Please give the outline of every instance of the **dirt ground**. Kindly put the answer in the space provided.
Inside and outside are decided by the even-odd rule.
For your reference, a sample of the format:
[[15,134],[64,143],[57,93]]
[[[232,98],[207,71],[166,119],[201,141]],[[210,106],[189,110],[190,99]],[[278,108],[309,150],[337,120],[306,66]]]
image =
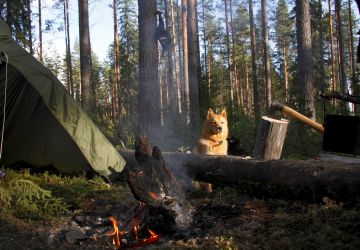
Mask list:
[[[167,228],[160,229],[160,239],[157,244],[149,245],[140,249],[260,249],[360,249],[360,203],[344,204],[324,198],[322,202],[314,203],[294,200],[254,197],[247,194],[235,187],[216,188],[212,194],[200,191],[192,191],[188,193],[189,200],[194,205],[193,223],[187,230],[180,232],[167,233]],[[115,193],[110,197],[93,195],[82,200],[81,209],[74,209],[71,214],[58,218],[51,218],[47,220],[19,218],[10,211],[1,211],[0,224],[0,249],[115,249],[110,237],[106,236],[95,239],[89,239],[72,244],[68,243],[57,233],[73,222],[73,216],[80,211],[84,212],[116,211],[116,207],[128,205],[135,202],[126,186],[122,185],[121,189],[109,190]],[[129,200],[121,198],[122,201],[110,198],[114,196],[129,196]],[[115,194],[120,191],[124,193],[121,195]],[[120,249],[126,249],[126,243]]]

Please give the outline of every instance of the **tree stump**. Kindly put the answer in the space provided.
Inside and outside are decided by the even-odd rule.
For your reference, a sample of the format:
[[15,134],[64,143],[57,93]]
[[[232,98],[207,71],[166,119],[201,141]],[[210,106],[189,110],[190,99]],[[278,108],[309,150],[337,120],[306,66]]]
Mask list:
[[193,210],[192,206],[186,199],[184,190],[177,180],[175,176],[166,165],[161,154],[160,149],[155,146],[152,147],[147,137],[138,137],[136,141],[135,150],[135,157],[138,164],[128,165],[128,183],[135,198],[161,213],[173,218],[178,228],[185,229],[189,226],[192,221],[192,214]]
[[279,120],[271,118],[267,116],[260,117],[261,118],[259,127],[257,133],[254,150],[254,158],[266,160],[276,160],[280,159],[284,142],[286,136],[288,121],[284,119]]

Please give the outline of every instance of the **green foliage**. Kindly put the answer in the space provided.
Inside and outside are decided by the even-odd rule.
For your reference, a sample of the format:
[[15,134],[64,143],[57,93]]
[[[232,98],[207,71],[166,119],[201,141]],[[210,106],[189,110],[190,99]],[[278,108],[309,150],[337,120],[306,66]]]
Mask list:
[[45,218],[51,216],[58,216],[67,214],[69,211],[67,206],[65,202],[60,198],[53,197],[50,191],[43,189],[32,181],[24,179],[13,179],[8,182],[4,185],[0,187],[0,203],[3,208],[9,210],[13,210],[15,215],[19,217],[33,218],[34,219]]

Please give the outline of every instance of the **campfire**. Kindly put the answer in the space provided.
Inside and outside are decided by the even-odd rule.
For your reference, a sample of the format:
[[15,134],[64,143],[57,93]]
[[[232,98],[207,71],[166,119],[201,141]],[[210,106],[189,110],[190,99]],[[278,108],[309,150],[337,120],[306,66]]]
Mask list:
[[[133,231],[135,236],[136,242],[131,244],[127,244],[125,248],[135,248],[140,247],[158,242],[159,238],[160,238],[158,234],[156,234],[153,230],[149,229],[147,229],[149,233],[150,236],[147,238],[139,240],[138,234],[139,226],[136,222],[133,226]],[[121,237],[129,233],[127,232],[119,229],[118,222],[114,217],[109,217],[109,219],[112,223],[113,227],[113,231],[107,234],[108,236],[112,237],[113,241],[113,245],[116,246],[116,250],[121,248]]]

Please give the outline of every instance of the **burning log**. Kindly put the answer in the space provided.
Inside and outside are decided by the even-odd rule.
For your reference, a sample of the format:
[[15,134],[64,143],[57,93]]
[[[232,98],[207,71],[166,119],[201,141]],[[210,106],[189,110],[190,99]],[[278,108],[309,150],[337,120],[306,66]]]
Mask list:
[[[268,161],[249,159],[249,160],[233,156],[212,156],[177,153],[162,153],[166,163],[178,162],[180,171],[187,172],[189,178],[220,185],[240,185],[248,183],[257,183],[257,187],[262,195],[271,195],[312,200],[318,200],[325,196],[340,200],[349,200],[359,197],[360,189],[360,163],[348,163],[336,161],[310,160],[272,160]],[[128,165],[133,164],[134,160],[131,151],[122,151],[121,154],[126,160]]]
[[192,221],[192,213],[193,209],[191,204],[186,199],[184,190],[175,177],[166,165],[161,153],[160,149],[155,146],[153,148],[147,138],[148,137],[139,137],[136,142],[135,149],[135,156],[137,163],[128,166],[128,183],[136,199],[157,210],[165,214],[174,220],[178,228],[183,229],[187,228]]

